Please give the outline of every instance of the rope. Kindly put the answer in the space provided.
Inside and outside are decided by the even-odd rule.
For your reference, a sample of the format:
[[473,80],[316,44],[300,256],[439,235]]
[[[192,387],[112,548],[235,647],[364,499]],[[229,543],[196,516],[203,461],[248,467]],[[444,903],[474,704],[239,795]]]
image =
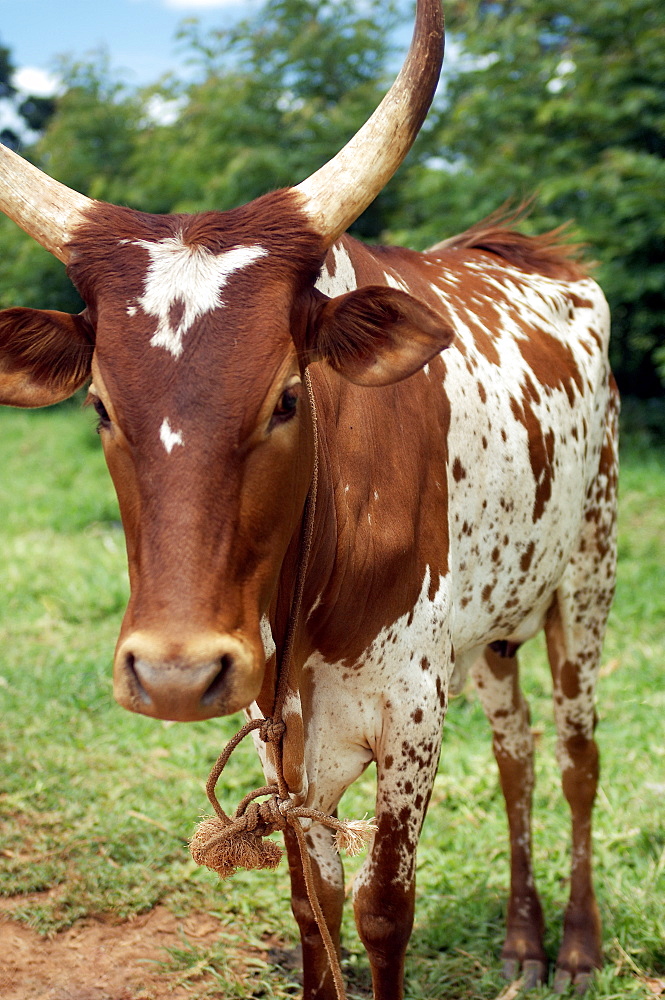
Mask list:
[[[326,950],[338,1000],[347,1000],[338,956],[317,896],[314,875],[301,820],[310,819],[334,830],[336,849],[355,855],[364,848],[377,828],[371,821],[341,821],[332,815],[303,806],[294,806],[284,776],[282,742],[286,729],[282,714],[288,687],[288,673],[301,610],[306,575],[312,546],[319,474],[318,423],[316,406],[310,376],[306,370],[305,379],[311,409],[314,438],[314,459],[312,479],[307,499],[300,556],[285,642],[278,664],[277,689],[272,717],[250,721],[230,740],[212,768],[205,788],[216,815],[204,819],[198,826],[190,844],[190,850],[195,861],[216,871],[224,879],[239,869],[277,868],[282,856],[280,848],[266,837],[277,830],[292,829],[297,840],[308,899]],[[272,745],[277,784],[260,787],[244,797],[231,818],[219,804],[215,791],[216,785],[232,753],[245,736],[258,729],[261,740]]]

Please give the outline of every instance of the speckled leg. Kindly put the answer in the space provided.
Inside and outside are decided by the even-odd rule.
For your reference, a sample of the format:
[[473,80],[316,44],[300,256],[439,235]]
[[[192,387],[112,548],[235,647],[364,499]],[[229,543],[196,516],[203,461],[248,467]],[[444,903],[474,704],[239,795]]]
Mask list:
[[565,913],[563,940],[558,956],[555,989],[562,992],[572,980],[580,991],[584,990],[594,969],[602,966],[600,919],[592,882],[591,820],[599,773],[599,754],[593,735],[596,721],[593,693],[597,663],[597,655],[574,650],[562,611],[562,604],[570,609],[570,602],[559,595],[550,612],[546,629],[554,686],[555,716],[558,734],[557,755],[562,772],[563,791],[571,809],[572,825],[572,859],[570,899]]
[[570,899],[565,913],[563,938],[557,961],[555,989],[562,992],[572,981],[578,993],[584,992],[594,969],[602,966],[600,918],[592,884],[591,820],[599,773],[598,750],[593,736],[595,727],[594,690],[607,618],[614,590],[616,458],[613,437],[609,433],[601,456],[599,476],[589,493],[589,501],[580,545],[567,570],[547,618],[546,635],[554,689],[554,710],[558,736],[557,754],[562,773],[563,791],[571,809],[572,823],[572,861]]
[[502,656],[487,646],[483,657],[474,665],[473,674],[481,702],[493,732],[493,748],[506,805],[510,837],[511,869],[511,885],[507,916],[507,933],[502,953],[504,975],[513,980],[522,968],[525,988],[532,988],[546,980],[547,960],[542,941],[544,926],[542,911],[533,878],[531,847],[531,813],[534,782],[533,745],[528,706],[520,690],[517,656]]
[[437,768],[443,716],[443,699],[435,695],[428,705],[422,698],[410,704],[410,713],[390,706],[391,716],[387,718],[377,762],[378,779],[376,817],[378,828],[370,855],[354,883],[354,910],[359,934],[369,956],[375,1000],[402,1000],[405,954],[413,923],[415,888],[415,865],[417,844]]
[[[285,837],[290,869],[292,894],[291,899],[292,910],[300,929],[303,955],[303,1000],[334,1000],[336,993],[325,947],[309,902],[302,872],[302,864],[297,841],[293,833],[287,830]],[[334,846],[331,832],[315,823],[306,837],[316,884],[318,899],[339,956],[340,932],[344,894],[342,861]]]

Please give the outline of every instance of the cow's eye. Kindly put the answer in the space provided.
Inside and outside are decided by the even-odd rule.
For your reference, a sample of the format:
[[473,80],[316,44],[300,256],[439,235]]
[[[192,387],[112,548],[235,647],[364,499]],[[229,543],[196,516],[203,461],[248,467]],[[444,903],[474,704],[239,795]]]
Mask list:
[[98,430],[109,426],[111,422],[109,415],[104,404],[100,398],[95,396],[92,400],[92,404],[99,418]]
[[295,415],[301,388],[300,383],[298,383],[285,389],[282,394],[273,412],[271,423],[271,430],[276,424],[286,422]]

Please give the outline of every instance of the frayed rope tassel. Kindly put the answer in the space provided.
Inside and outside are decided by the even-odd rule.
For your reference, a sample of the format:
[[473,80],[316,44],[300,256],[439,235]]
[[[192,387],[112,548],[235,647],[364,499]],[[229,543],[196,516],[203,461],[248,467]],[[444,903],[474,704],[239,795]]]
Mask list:
[[358,856],[370,843],[374,834],[379,829],[373,820],[362,819],[364,820],[351,820],[343,821],[341,828],[336,829],[335,838],[335,843],[338,854],[344,849],[349,856]]
[[[190,843],[190,851],[197,864],[205,866],[216,872],[223,879],[230,877],[239,869],[275,869],[279,864],[284,852],[272,841],[264,839],[273,830],[297,823],[306,818],[319,822],[335,831],[335,846],[338,852],[344,851],[351,856],[359,855],[370,842],[377,829],[375,822],[366,819],[342,821],[313,809],[295,807],[279,810],[280,801],[274,798],[263,806],[268,806],[272,815],[278,810],[284,822],[267,824],[261,816],[261,833],[256,829],[249,832],[245,820],[246,813],[226,823],[218,816],[205,817],[198,825]],[[257,812],[263,811],[259,806]]]
[[229,878],[239,869],[275,869],[280,863],[283,851],[273,841],[265,840],[247,832],[240,832],[224,826],[218,817],[212,816],[203,819],[197,827],[189,845],[191,854],[196,863],[217,872],[221,879]]

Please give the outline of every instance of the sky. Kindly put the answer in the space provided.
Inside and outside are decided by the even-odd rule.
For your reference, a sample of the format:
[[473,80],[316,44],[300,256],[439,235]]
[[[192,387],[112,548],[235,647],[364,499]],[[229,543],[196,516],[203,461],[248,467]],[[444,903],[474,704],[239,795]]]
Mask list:
[[118,71],[127,83],[137,85],[153,83],[164,73],[182,66],[182,57],[175,39],[177,28],[187,18],[197,18],[204,28],[225,27],[259,5],[259,0],[245,0],[244,4],[233,0],[0,0],[0,44],[10,49],[13,64],[18,68],[14,84],[33,93],[44,93],[53,88],[53,72],[58,55],[67,54],[79,58],[102,47],[108,51],[112,68]]

